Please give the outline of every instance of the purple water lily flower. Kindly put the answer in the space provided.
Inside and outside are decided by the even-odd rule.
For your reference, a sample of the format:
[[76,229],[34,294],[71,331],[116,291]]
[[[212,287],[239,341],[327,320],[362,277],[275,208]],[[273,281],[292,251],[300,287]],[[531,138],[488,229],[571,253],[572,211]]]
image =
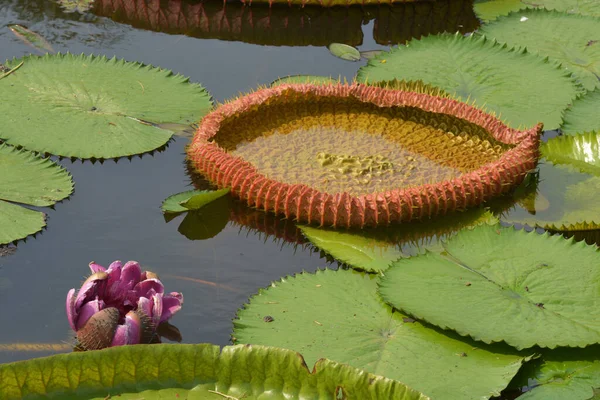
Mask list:
[[93,262],[89,264],[92,274],[83,284],[77,294],[74,288],[69,291],[66,300],[66,308],[69,324],[76,333],[80,347],[86,350],[92,350],[128,344],[150,343],[156,339],[156,330],[160,323],[165,322],[181,309],[183,302],[183,295],[177,292],[165,293],[163,285],[156,274],[149,271],[142,271],[138,263],[130,260],[123,266],[121,261],[114,261],[107,269]]

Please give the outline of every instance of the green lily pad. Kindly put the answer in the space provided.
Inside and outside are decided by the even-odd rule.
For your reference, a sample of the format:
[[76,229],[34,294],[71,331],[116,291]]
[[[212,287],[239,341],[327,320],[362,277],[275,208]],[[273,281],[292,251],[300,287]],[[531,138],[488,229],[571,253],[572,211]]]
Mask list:
[[172,136],[172,132],[156,128],[153,124],[169,123],[190,124],[200,119],[211,107],[210,95],[199,85],[189,83],[187,78],[159,68],[103,57],[63,54],[39,57],[29,56],[22,59],[15,59],[5,62],[8,68],[24,63],[17,71],[0,80],[2,126],[0,128],[0,138],[8,143],[43,153],[86,159],[91,158],[115,158],[148,152],[165,145]]
[[594,175],[600,177],[600,134],[593,132],[581,134],[573,136],[559,136],[548,140],[540,146],[540,150],[543,157],[555,164],[567,164],[575,167],[582,172]]
[[0,244],[6,244],[26,237],[39,231],[46,225],[45,216],[42,212],[30,210],[13,203],[18,203],[40,207],[52,205],[68,197],[73,192],[73,182],[67,171],[48,159],[43,159],[30,152],[23,150],[18,150],[11,146],[0,144]]
[[577,231],[592,230],[600,228],[600,203],[597,199],[600,192],[600,178],[580,173],[574,167],[567,165],[552,165],[548,163],[541,163],[539,167],[539,183],[537,187],[537,196],[546,199],[548,205],[543,209],[538,209],[533,213],[521,207],[515,207],[502,215],[500,219],[504,222],[526,224],[532,227],[539,227],[555,231]]
[[564,119],[564,123],[560,130],[564,133],[571,135],[581,133],[596,131],[600,132],[600,89],[595,90],[577,98],[569,109],[565,112]]
[[497,114],[512,127],[530,127],[542,121],[547,130],[559,128],[562,120],[562,112],[580,91],[570,76],[556,64],[522,50],[510,49],[484,37],[442,34],[411,41],[406,45],[395,48],[390,52],[383,53],[368,62],[368,65],[360,69],[357,76],[358,82],[373,83],[395,79],[419,80],[437,87],[464,101],[468,101]]
[[331,77],[311,75],[291,75],[286,77],[280,78],[272,82],[269,86],[274,87],[283,84],[297,84],[301,83],[322,84],[329,84],[327,83],[335,84],[339,83],[341,79],[335,79]]
[[502,17],[482,27],[479,33],[511,46],[521,46],[542,56],[547,56],[559,62],[565,70],[572,72],[586,90],[592,90],[600,87],[600,18],[540,9],[526,9]]
[[490,21],[502,15],[506,15],[511,12],[526,8],[543,8],[549,10],[554,10],[570,14],[579,14],[600,17],[600,10],[598,6],[597,0],[537,0],[533,1],[525,0],[475,0],[474,7],[476,13],[479,18],[485,21]]
[[370,272],[380,272],[386,270],[393,261],[405,256],[395,245],[349,232],[320,229],[307,226],[300,226],[301,231],[306,238],[310,240],[312,244],[325,251],[341,262],[352,266],[356,268]]
[[522,386],[530,389],[517,399],[522,400],[585,400],[595,398],[600,387],[600,346],[595,345],[581,349],[559,349],[543,352],[541,360],[525,365],[514,380],[522,381]]
[[178,227],[178,232],[190,240],[203,240],[213,238],[222,231],[227,225],[230,219],[230,199],[227,197],[220,197],[200,209],[194,210],[187,212],[183,220]]
[[558,346],[582,347],[600,342],[600,299],[597,288],[600,281],[600,269],[594,267],[600,263],[600,254],[594,246],[574,242],[559,235],[540,234],[499,226],[482,225],[471,230],[464,230],[447,241],[444,254],[433,253],[395,262],[386,272],[380,283],[379,291],[384,300],[401,311],[445,329],[451,329],[461,334],[488,343],[503,341],[519,349],[536,346],[554,348]]
[[425,396],[399,383],[380,376],[376,376],[327,360],[319,360],[311,373],[300,355],[292,351],[260,346],[227,346],[222,349],[215,345],[207,344],[190,345],[172,344],[155,344],[117,347],[96,351],[65,354],[0,365],[0,398],[7,400],[24,398],[33,399],[53,397],[63,399],[177,399],[242,399],[249,400],[271,398],[333,399],[342,394],[347,398],[358,399],[372,399],[427,400]]
[[301,352],[309,364],[323,357],[353,366],[375,374],[398,380],[434,398],[453,399],[484,399],[498,394],[508,383],[526,359],[503,345],[488,346],[437,330],[407,317],[383,303],[376,293],[376,275],[341,269],[337,271],[323,270],[313,274],[303,273],[272,283],[269,288],[260,290],[238,314],[238,318],[234,321],[234,340],[241,343],[269,344]]
[[327,47],[331,54],[341,59],[349,61],[358,61],[361,59],[361,55],[359,51],[355,47],[351,46],[341,43],[332,43]]
[[163,201],[161,208],[164,213],[179,213],[191,210],[196,210],[229,193],[230,189],[226,188],[227,189],[213,190],[192,190],[175,194],[169,197]]
[[441,247],[441,240],[459,231],[459,229],[484,223],[497,223],[498,221],[492,214],[482,208],[476,208],[463,212],[456,212],[434,220],[400,224],[382,228],[376,228],[357,230],[337,230],[299,226],[304,236],[315,246],[330,255],[335,259],[356,269],[371,272],[381,272],[387,269],[393,261],[414,255],[423,253],[429,249],[436,249]]

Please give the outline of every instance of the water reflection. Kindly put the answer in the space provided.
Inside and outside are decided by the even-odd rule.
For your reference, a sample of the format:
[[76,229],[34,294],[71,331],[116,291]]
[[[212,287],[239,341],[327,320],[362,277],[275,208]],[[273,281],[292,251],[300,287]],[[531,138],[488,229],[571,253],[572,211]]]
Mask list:
[[284,5],[269,6],[257,4],[250,6],[237,2],[222,3],[218,1],[142,0],[96,0],[91,11],[97,15],[107,17],[119,22],[132,25],[137,28],[201,38],[244,42],[256,44],[282,46],[323,46],[336,42],[357,46],[364,42],[361,26],[375,20],[373,33],[376,43],[383,45],[403,43],[414,37],[443,32],[472,32],[480,25],[474,13],[472,0],[449,0],[401,3],[393,6],[359,6],[326,8],[309,6],[295,7]]

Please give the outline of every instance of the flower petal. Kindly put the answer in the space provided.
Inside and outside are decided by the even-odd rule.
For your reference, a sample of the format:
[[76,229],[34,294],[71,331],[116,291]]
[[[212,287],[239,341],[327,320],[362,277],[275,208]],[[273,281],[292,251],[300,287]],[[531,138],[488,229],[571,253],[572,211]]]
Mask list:
[[156,279],[148,279],[138,283],[133,289],[137,297],[145,297],[149,298],[153,295],[157,293],[164,293],[164,287],[160,280]]
[[92,299],[96,297],[96,296],[103,297],[107,279],[108,279],[108,274],[105,272],[97,272],[88,277],[87,279],[82,285],[77,295],[74,306],[75,312],[79,312],[79,310],[83,303]]
[[75,289],[71,289],[67,294],[66,303],[66,311],[69,324],[74,331],[76,331],[75,320],[76,322],[78,313],[75,307]]
[[92,273],[93,274],[99,272],[106,272],[106,269],[102,266],[93,261],[89,263],[89,267]]
[[163,309],[160,320],[161,323],[169,319],[176,313],[180,310],[183,303],[183,296],[181,293],[173,292],[163,296],[162,305]]
[[78,315],[75,323],[76,327],[76,331],[82,328],[94,314],[98,313],[104,306],[104,302],[100,300],[93,300],[85,303],[83,305],[78,311]]
[[139,344],[141,339],[142,331],[142,324],[139,316],[135,311],[130,311],[126,316],[124,325],[119,325],[116,329],[111,346],[117,346],[131,344]]
[[121,282],[120,284],[123,289],[131,290],[139,281],[140,283],[141,275],[142,271],[139,265],[136,261],[129,261],[123,266],[120,278]]

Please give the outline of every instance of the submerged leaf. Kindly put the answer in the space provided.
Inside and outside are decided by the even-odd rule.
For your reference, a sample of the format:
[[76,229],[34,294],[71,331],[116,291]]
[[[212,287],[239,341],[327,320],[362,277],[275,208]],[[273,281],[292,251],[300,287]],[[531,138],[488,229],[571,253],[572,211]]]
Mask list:
[[569,109],[565,112],[564,119],[564,123],[561,129],[562,132],[570,135],[594,131],[600,132],[600,89],[596,89],[596,90],[589,92],[584,95],[577,98]]
[[562,112],[579,92],[572,78],[556,64],[520,50],[509,49],[484,37],[453,35],[445,34],[426,37],[420,40],[413,40],[406,46],[401,46],[381,54],[359,70],[356,80],[370,84],[394,79],[419,80],[440,88],[459,98],[496,113],[512,127],[530,127],[542,121],[546,130],[559,128],[562,118]]
[[28,149],[67,157],[88,158],[113,158],[149,152],[165,145],[173,134],[139,121],[149,121],[154,124],[175,123],[188,125],[195,122],[211,108],[211,101],[207,92],[199,84],[189,84],[188,79],[159,68],[103,57],[63,54],[38,57],[29,56],[19,60],[7,61],[6,66],[10,68],[24,62],[19,70],[0,80],[0,91],[3,97],[0,103],[0,115],[4,116],[0,136],[6,143],[23,146]]
[[112,398],[147,399],[163,398],[168,399],[237,399],[254,400],[266,398],[321,398],[334,399],[340,394],[349,399],[375,400],[379,399],[424,400],[428,398],[400,383],[383,377],[364,373],[351,367],[327,360],[319,360],[311,373],[300,355],[292,351],[260,346],[227,346],[222,349],[215,345],[208,344],[188,345],[157,344],[115,347],[103,350],[65,354],[0,365],[0,398],[7,400],[29,398],[108,399]]
[[560,346],[582,347],[600,342],[600,299],[597,289],[600,278],[600,269],[594,267],[600,263],[600,254],[594,246],[574,242],[559,235],[554,236],[510,228],[483,225],[470,230],[464,230],[448,240],[443,254],[431,253],[395,262],[381,280],[379,291],[385,301],[401,311],[445,329],[451,329],[461,334],[488,343],[503,341],[519,349],[537,346],[554,348]]
[[35,206],[49,206],[68,197],[73,192],[73,182],[67,171],[48,159],[41,158],[28,151],[20,150],[8,145],[0,144],[0,245],[24,238],[41,230],[45,225],[45,215],[40,212],[27,209],[11,203],[20,203]]
[[328,46],[328,49],[332,55],[333,55],[344,60],[351,61],[358,61],[361,59],[361,55],[359,51],[355,47],[340,43],[333,43]]
[[478,17],[485,21],[490,21],[502,15],[506,15],[511,12],[526,8],[544,8],[548,10],[554,10],[570,14],[579,14],[600,17],[600,10],[598,6],[597,0],[536,0],[532,1],[526,0],[475,0],[474,8]]
[[523,47],[542,56],[547,56],[561,63],[562,67],[575,75],[586,90],[592,90],[600,87],[600,45],[587,45],[593,39],[600,40],[600,18],[565,13],[541,9],[535,10],[529,9],[512,13],[483,26],[478,32],[483,35],[493,38],[512,47],[517,46]]
[[[318,271],[314,274],[302,273],[271,284],[270,288],[260,290],[238,314],[238,318],[234,321],[234,338],[241,343],[265,343],[302,352],[308,364],[323,357],[364,369],[375,374],[398,380],[434,398],[453,399],[484,399],[498,394],[505,387],[526,359],[505,346],[499,345],[491,346],[479,344],[432,328],[417,321],[405,321],[406,316],[383,303],[376,292],[376,279],[372,275],[342,269]],[[272,316],[273,322],[265,323],[264,316]]]
[[48,41],[38,34],[21,25],[15,24],[11,24],[13,25],[8,25],[8,27],[14,35],[26,44],[32,47],[38,51],[42,54],[47,52],[52,53],[56,53]]
[[228,197],[221,197],[211,202],[199,209],[193,210],[188,212],[179,226],[178,231],[190,240],[203,240],[211,238],[220,233],[228,225],[230,214],[230,202]]

